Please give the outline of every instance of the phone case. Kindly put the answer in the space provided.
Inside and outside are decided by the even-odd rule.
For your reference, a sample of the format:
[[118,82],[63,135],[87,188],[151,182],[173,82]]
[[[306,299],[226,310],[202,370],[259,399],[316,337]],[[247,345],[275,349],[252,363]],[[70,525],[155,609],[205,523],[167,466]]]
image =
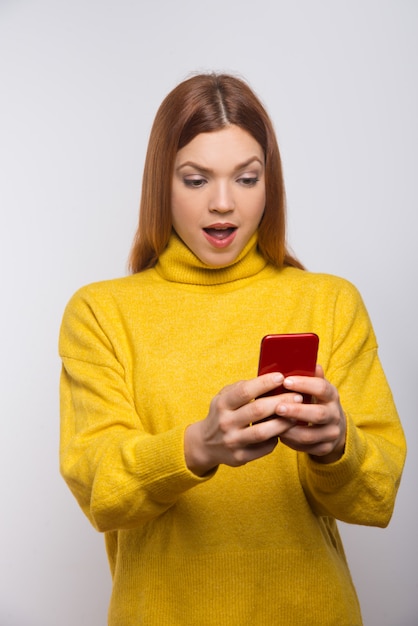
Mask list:
[[[312,376],[315,374],[315,370],[319,343],[319,337],[314,333],[298,333],[294,334],[288,334],[268,335],[264,337],[261,342],[258,375],[274,372],[280,372],[286,377],[291,375]],[[268,392],[263,395],[276,395],[287,391],[281,386]],[[309,394],[303,394],[304,402],[309,403],[312,399]]]

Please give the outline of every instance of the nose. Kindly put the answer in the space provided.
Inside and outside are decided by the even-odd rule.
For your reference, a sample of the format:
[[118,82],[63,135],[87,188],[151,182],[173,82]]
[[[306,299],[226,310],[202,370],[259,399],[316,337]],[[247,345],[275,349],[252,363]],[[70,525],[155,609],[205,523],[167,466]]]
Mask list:
[[223,213],[227,213],[233,211],[235,207],[235,204],[232,192],[227,182],[220,182],[213,187],[213,192],[210,198],[209,207],[210,212]]

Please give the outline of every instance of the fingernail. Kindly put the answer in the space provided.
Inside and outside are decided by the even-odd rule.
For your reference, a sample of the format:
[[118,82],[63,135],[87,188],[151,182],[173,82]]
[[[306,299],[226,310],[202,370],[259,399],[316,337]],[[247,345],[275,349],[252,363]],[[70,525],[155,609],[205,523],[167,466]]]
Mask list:
[[279,384],[283,382],[284,378],[282,374],[275,374],[273,380],[274,382]]
[[288,388],[290,388],[294,386],[294,380],[291,378],[286,378],[285,381],[285,386]]

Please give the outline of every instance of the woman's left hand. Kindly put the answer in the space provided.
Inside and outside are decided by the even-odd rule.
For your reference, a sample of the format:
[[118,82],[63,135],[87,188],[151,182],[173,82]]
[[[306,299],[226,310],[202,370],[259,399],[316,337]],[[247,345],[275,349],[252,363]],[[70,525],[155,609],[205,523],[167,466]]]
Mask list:
[[344,452],[346,436],[346,419],[340,403],[338,391],[333,385],[326,380],[321,366],[316,366],[315,377],[292,376],[284,379],[284,387],[292,392],[311,394],[314,400],[311,404],[303,404],[301,395],[296,402],[278,404],[276,412],[281,418],[295,420],[295,425],[280,436],[281,442],[293,449],[307,453],[320,463],[329,463],[337,461]]

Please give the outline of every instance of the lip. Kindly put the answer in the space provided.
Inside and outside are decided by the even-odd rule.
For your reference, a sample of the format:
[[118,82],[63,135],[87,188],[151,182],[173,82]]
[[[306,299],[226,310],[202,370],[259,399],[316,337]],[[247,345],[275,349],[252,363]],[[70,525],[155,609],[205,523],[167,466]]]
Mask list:
[[[221,249],[228,247],[234,240],[236,236],[238,228],[235,224],[229,223],[216,223],[207,226],[203,228],[203,233],[206,239],[212,246],[216,248]],[[214,236],[213,231],[221,232],[230,230],[231,232],[226,236],[221,238]]]

